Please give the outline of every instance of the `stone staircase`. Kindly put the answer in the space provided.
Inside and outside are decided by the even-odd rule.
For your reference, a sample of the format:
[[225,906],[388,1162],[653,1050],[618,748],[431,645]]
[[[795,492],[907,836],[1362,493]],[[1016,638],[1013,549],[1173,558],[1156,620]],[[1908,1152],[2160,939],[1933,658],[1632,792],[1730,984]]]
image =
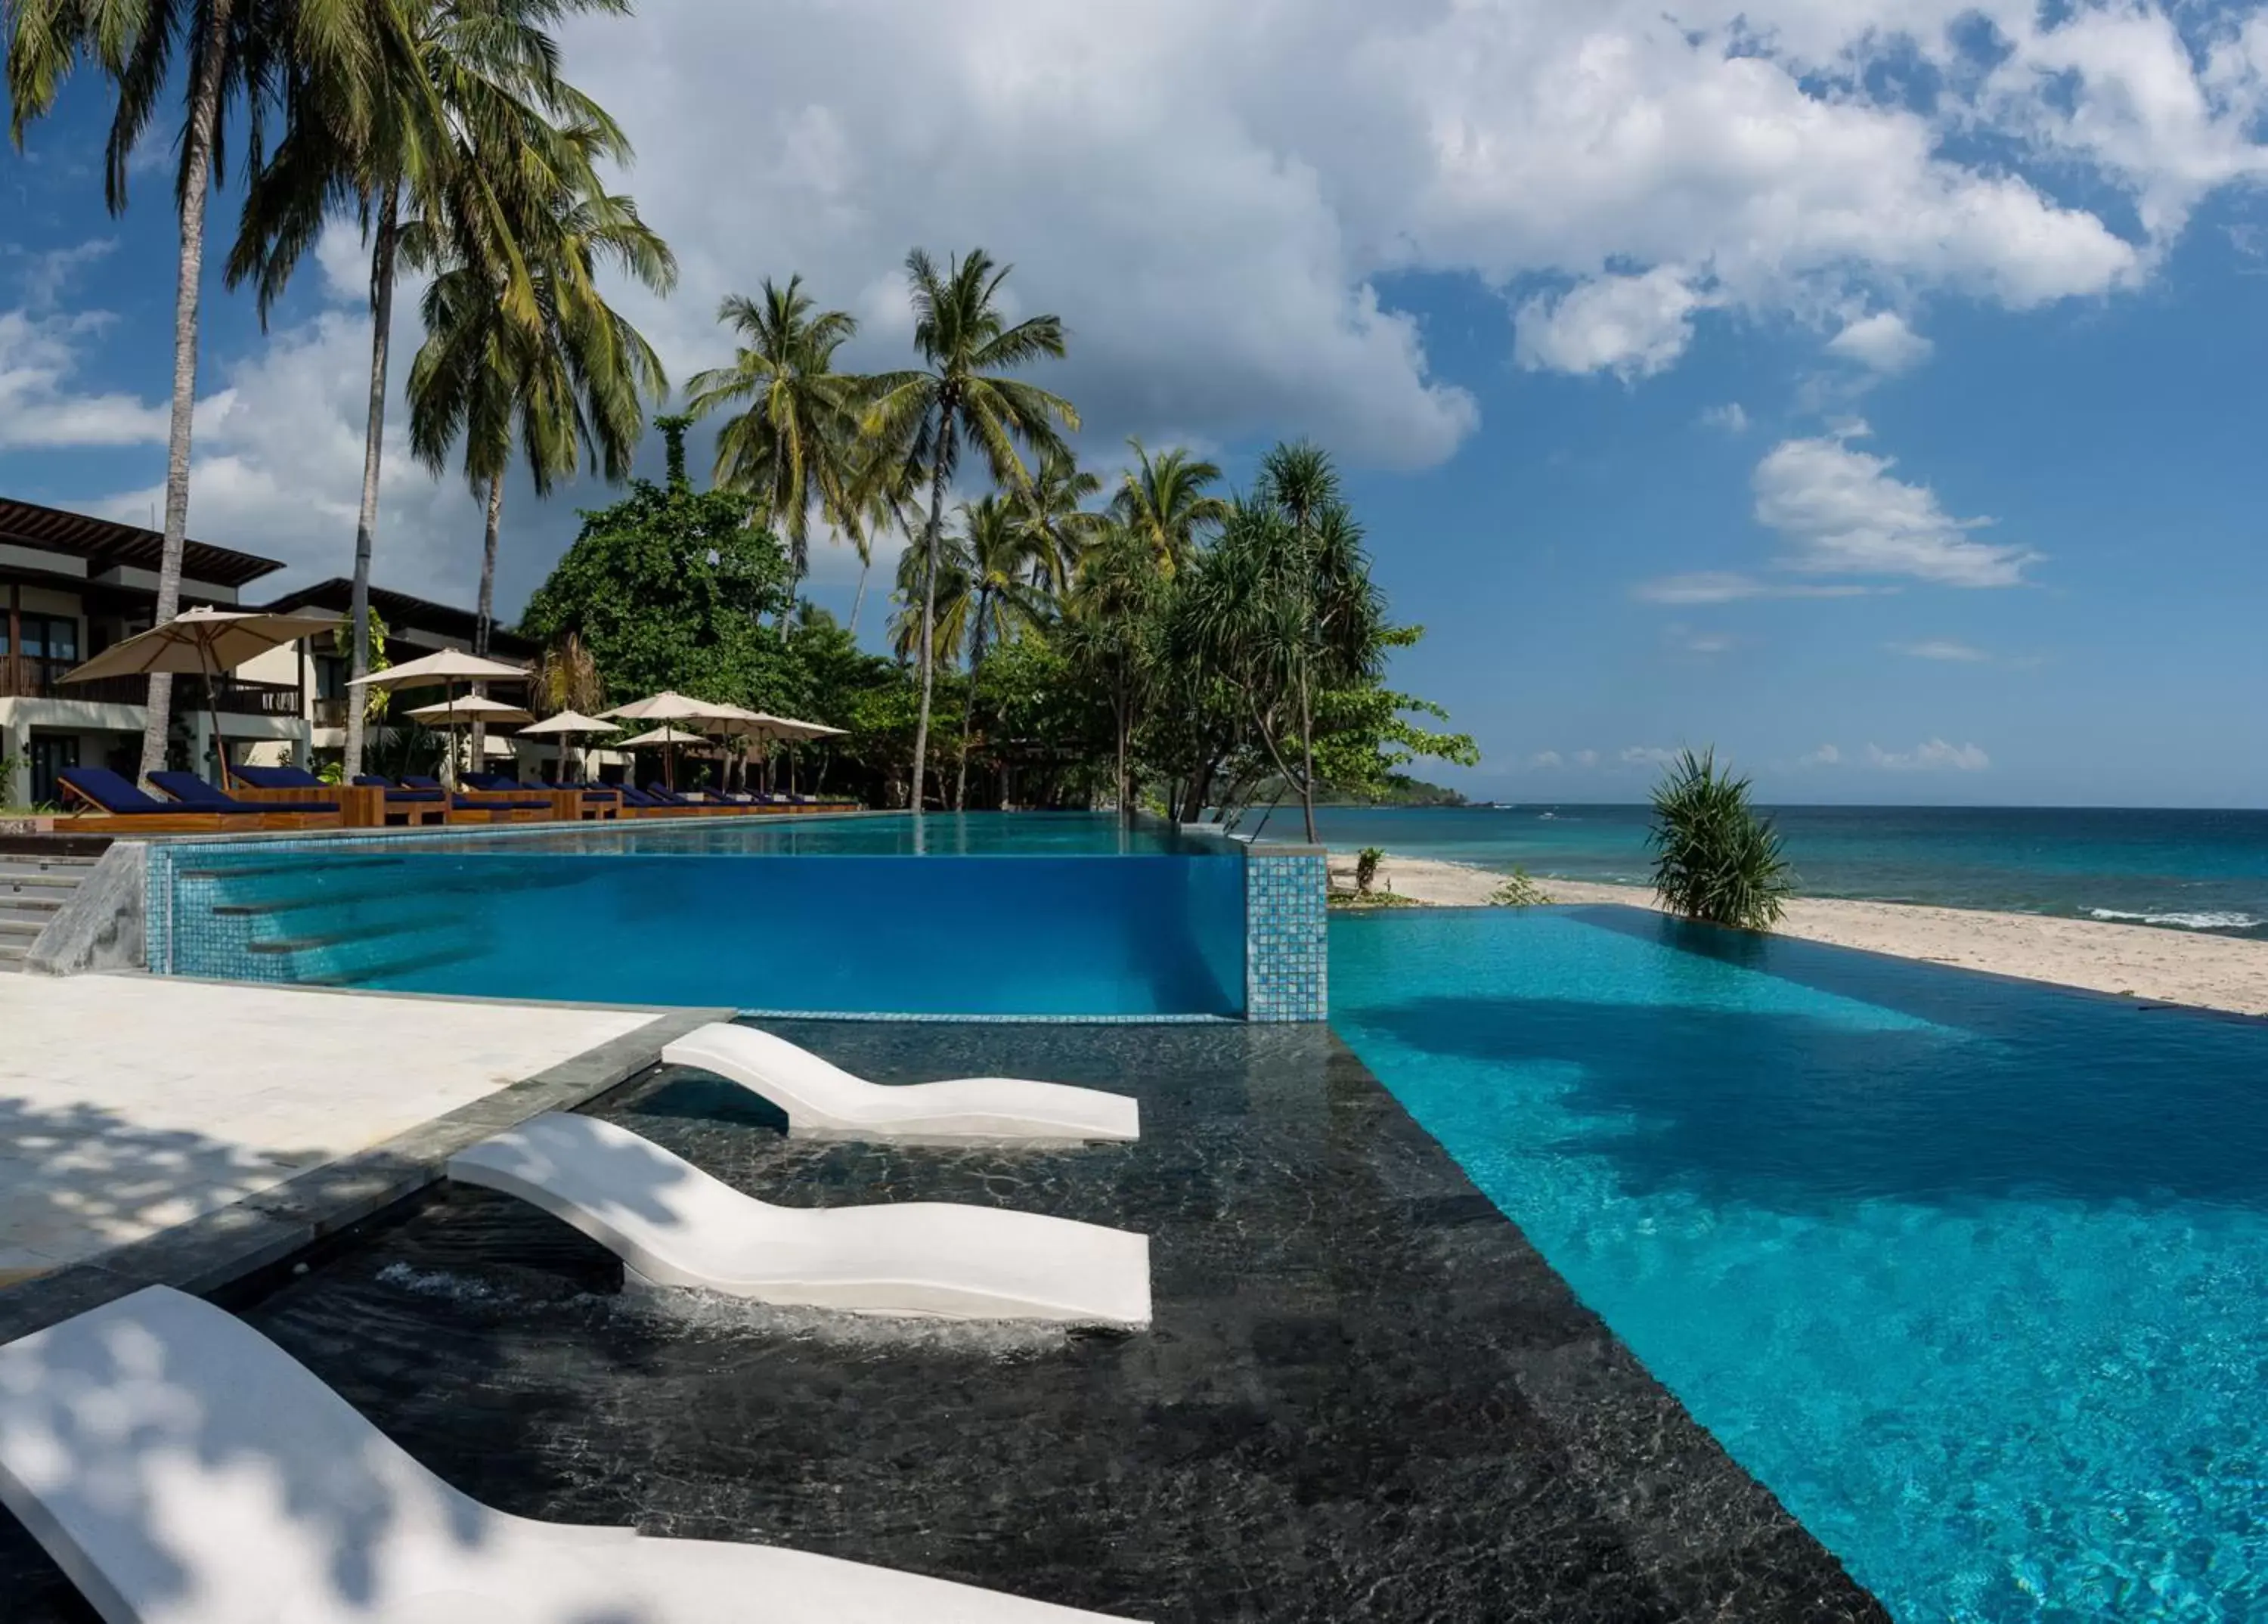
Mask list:
[[95,857],[31,855],[0,853],[0,973],[20,972],[30,949],[48,921],[54,918],[95,864]]

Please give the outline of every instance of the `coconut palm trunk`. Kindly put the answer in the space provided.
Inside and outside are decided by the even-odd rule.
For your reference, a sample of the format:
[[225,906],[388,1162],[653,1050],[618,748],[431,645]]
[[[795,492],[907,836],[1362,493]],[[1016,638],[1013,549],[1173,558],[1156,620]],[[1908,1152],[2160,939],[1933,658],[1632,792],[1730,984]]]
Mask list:
[[[207,202],[210,188],[212,149],[218,120],[230,9],[229,0],[213,0],[199,57],[185,148],[174,324],[173,395],[170,413],[165,522],[155,617],[161,624],[178,614],[186,535],[199,338],[199,311]],[[165,769],[171,726],[172,678],[166,673],[149,677],[140,776]]]
[[[488,656],[493,622],[494,584],[498,550],[501,512],[504,492],[504,476],[501,469],[491,476],[485,503],[484,545],[477,604],[473,653],[482,657]],[[485,771],[485,724],[476,720],[472,726],[472,754],[475,771]]]
[[862,557],[862,566],[847,627],[847,633],[855,639],[858,624],[871,568],[871,553]]
[[990,607],[990,588],[980,589],[972,639],[969,670],[962,719],[954,800],[955,811],[965,811],[968,780],[968,761],[977,686],[987,649],[986,624]]
[[933,697],[934,675],[933,639],[938,557],[948,471],[951,465],[955,403],[948,395],[939,406],[940,426],[932,482],[932,505],[924,540],[924,594],[917,649],[923,679],[913,758],[912,807],[917,813],[923,809],[925,799],[926,755]]
[[[353,631],[350,675],[352,680],[369,674],[368,602],[382,459],[391,319],[400,215],[400,189],[397,182],[386,188],[376,228],[372,265],[372,306],[373,322],[364,466],[350,599]],[[358,703],[347,708],[343,780],[350,783],[363,770],[365,739],[364,712]]]

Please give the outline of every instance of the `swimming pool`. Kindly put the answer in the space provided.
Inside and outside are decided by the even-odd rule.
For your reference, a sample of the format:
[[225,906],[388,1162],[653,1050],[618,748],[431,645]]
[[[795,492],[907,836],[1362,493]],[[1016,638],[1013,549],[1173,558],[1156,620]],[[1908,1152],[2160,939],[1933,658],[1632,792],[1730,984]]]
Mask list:
[[1344,1039],[1667,1386],[1904,1620],[2250,1620],[2268,1607],[2268,1024],[2154,1008],[1804,943],[1738,936],[1622,910],[1398,912],[1332,921],[1332,1020]]
[[446,994],[836,1014],[1055,1017],[1232,1016],[1247,1010],[1246,850],[1229,840],[1099,815],[992,814],[700,822],[151,846],[149,908],[151,968],[173,973]]

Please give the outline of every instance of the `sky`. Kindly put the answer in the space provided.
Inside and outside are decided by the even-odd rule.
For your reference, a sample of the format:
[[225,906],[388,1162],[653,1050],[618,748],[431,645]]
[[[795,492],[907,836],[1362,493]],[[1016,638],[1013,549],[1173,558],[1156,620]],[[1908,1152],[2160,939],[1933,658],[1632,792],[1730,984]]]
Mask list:
[[[1776,801],[2268,806],[2268,5],[2170,0],[650,0],[636,20],[580,18],[563,31],[568,72],[629,129],[638,159],[622,182],[681,261],[674,297],[618,294],[679,380],[729,358],[718,300],[792,273],[862,323],[848,366],[909,364],[903,255],[983,247],[1007,262],[1016,313],[1060,314],[1071,353],[1037,375],[1079,406],[1082,456],[1114,478],[1129,438],[1197,447],[1241,483],[1276,439],[1310,437],[1336,454],[1395,616],[1426,629],[1392,680],[1444,705],[1483,749],[1477,769],[1430,773],[1479,799],[1639,800],[1668,751],[1713,744]],[[161,504],[175,247],[166,143],[136,154],[125,212],[102,207],[103,85],[85,78],[0,165],[0,493],[147,523]],[[262,328],[249,299],[208,277],[190,533],[288,561],[278,588],[350,569],[369,349],[366,252],[342,221]],[[389,588],[470,604],[482,515],[460,478],[431,476],[408,456],[395,388],[374,579]],[[608,491],[589,476],[540,504],[523,483],[508,498],[499,603],[515,610]],[[813,595],[847,613],[858,572],[847,549],[819,549]],[[215,209],[215,264],[235,225],[233,186]],[[413,287],[404,297],[395,354],[418,342]]]

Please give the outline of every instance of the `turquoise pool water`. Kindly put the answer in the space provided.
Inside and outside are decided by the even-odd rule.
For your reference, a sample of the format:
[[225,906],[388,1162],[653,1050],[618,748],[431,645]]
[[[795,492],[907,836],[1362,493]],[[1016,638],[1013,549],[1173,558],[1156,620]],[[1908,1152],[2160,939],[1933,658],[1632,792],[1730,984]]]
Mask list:
[[1391,912],[1332,922],[1332,1018],[1342,1036],[1696,1416],[1904,1620],[2243,1620],[2268,1615],[2268,1025],[2086,996],[1793,941],[1741,938],[1623,910]]
[[449,994],[839,1014],[1011,1016],[1235,1015],[1244,1008],[1244,865],[1240,847],[1152,825],[1125,831],[1109,816],[990,814],[959,818],[858,818],[473,834],[285,850],[250,845],[177,847],[152,879],[172,928],[161,967],[175,973]]

